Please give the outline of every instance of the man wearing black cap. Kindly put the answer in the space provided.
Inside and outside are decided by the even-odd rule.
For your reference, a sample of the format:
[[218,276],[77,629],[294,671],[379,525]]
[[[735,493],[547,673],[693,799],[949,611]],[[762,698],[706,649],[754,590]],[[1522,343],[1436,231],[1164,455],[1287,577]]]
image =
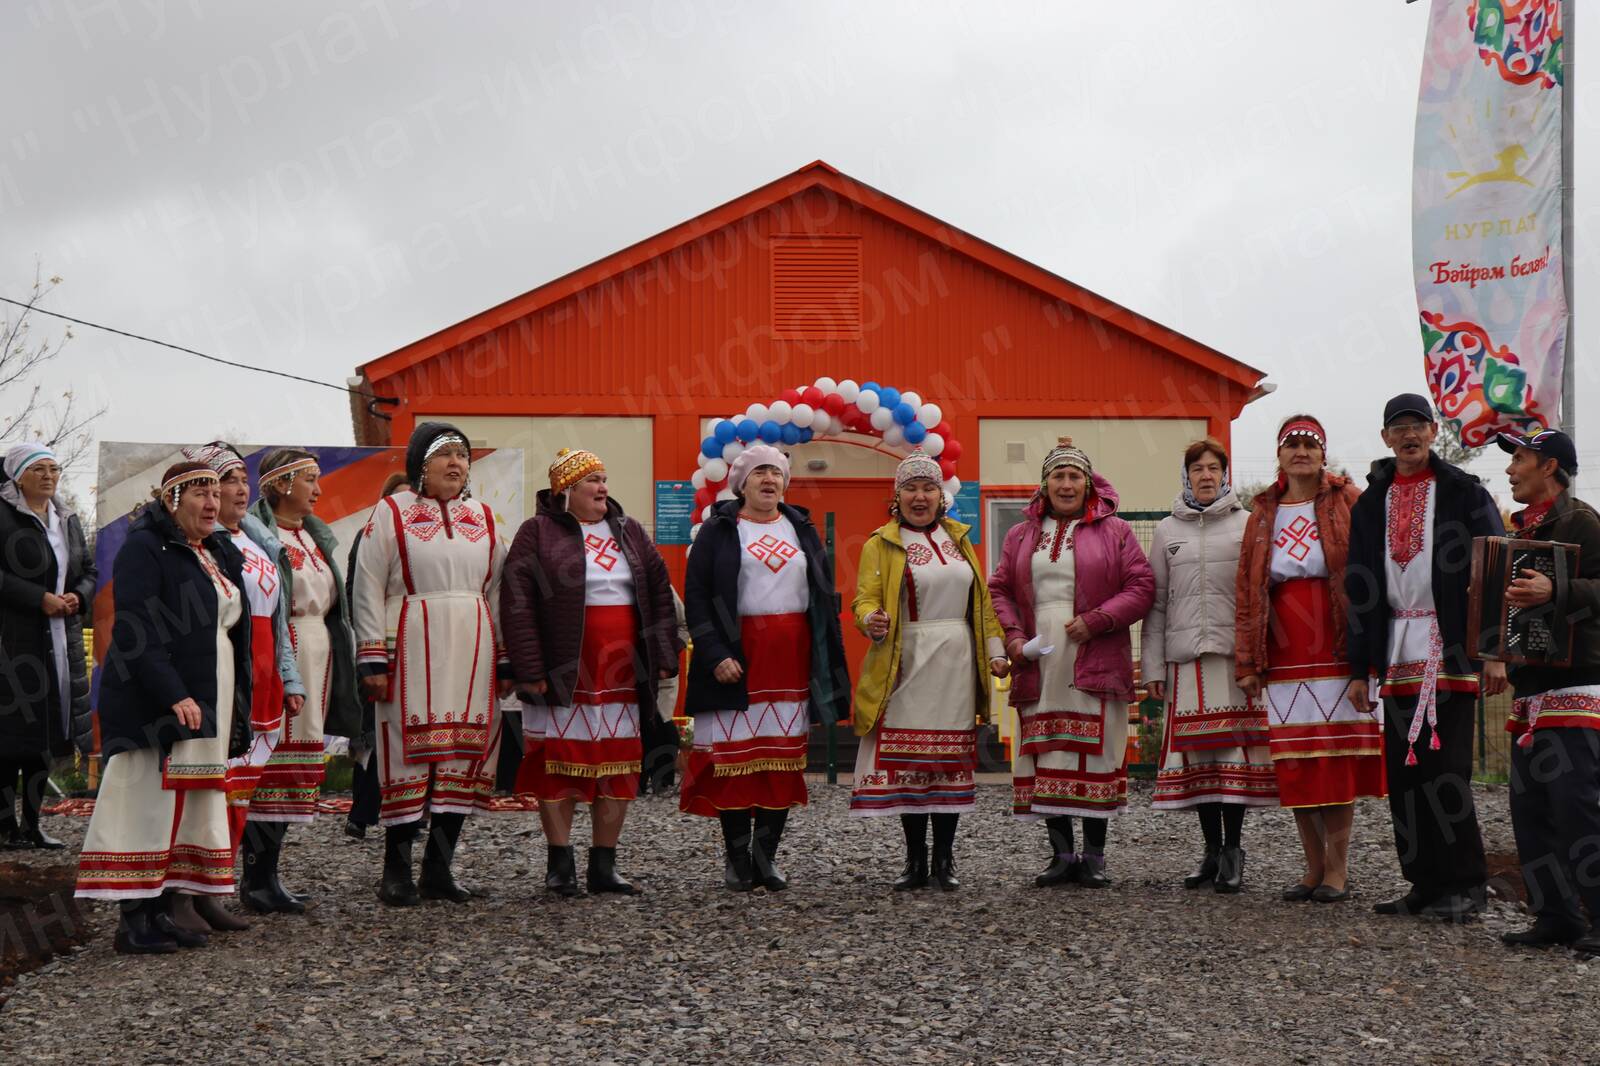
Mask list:
[[1514,499],[1525,508],[1513,516],[1514,537],[1580,545],[1579,574],[1557,584],[1531,569],[1524,570],[1507,591],[1508,602],[1527,609],[1555,601],[1572,629],[1572,656],[1569,668],[1517,663],[1509,671],[1515,697],[1508,729],[1518,737],[1511,754],[1511,818],[1529,901],[1537,920],[1526,930],[1503,934],[1506,943],[1536,946],[1568,943],[1584,954],[1600,954],[1600,518],[1590,506],[1571,496],[1570,485],[1578,464],[1572,439],[1556,429],[1526,435],[1500,434],[1498,444],[1513,455],[1507,471]]
[[[1438,431],[1430,403],[1418,394],[1403,394],[1388,401],[1381,435],[1394,457],[1373,463],[1366,488],[1352,509],[1349,563],[1346,570],[1351,678],[1346,697],[1361,710],[1371,710],[1369,677],[1378,676],[1385,723],[1385,764],[1396,843],[1403,874],[1412,886],[1404,896],[1374,906],[1380,914],[1421,914],[1463,922],[1481,907],[1487,868],[1471,790],[1471,760],[1480,664],[1469,658],[1466,641],[1472,538],[1504,534],[1497,506],[1477,478],[1440,459],[1430,449]],[[1492,695],[1506,689],[1505,665],[1492,661],[1483,672],[1483,690]]]

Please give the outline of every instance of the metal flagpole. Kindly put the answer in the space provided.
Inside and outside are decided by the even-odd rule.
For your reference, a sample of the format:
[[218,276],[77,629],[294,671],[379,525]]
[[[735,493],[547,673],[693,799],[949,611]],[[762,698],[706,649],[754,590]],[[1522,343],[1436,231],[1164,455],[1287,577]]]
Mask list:
[[1576,3],[1572,0],[1562,0],[1561,8],[1563,37],[1562,58],[1564,82],[1562,89],[1562,216],[1561,226],[1564,292],[1567,306],[1566,341],[1562,377],[1561,414],[1563,429],[1577,441],[1576,371],[1576,340],[1574,306],[1574,196],[1574,102],[1576,94],[1574,30]]

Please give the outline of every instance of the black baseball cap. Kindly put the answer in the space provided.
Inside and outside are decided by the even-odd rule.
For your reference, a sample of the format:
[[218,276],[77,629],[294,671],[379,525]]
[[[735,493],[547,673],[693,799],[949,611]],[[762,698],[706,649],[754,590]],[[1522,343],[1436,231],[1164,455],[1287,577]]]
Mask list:
[[1385,406],[1383,421],[1384,429],[1389,426],[1401,416],[1414,415],[1430,423],[1435,421],[1433,410],[1427,398],[1419,394],[1410,393],[1394,396]]
[[1530,434],[1500,433],[1496,439],[1500,448],[1510,454],[1520,447],[1526,448],[1545,458],[1557,459],[1558,467],[1570,475],[1577,472],[1578,464],[1575,446],[1571,438],[1562,431],[1554,429],[1543,429]]

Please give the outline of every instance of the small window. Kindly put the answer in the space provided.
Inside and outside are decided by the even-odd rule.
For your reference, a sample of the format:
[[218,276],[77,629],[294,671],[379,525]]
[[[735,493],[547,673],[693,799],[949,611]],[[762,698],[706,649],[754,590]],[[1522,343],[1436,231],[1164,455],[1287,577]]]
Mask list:
[[779,338],[824,340],[860,338],[862,315],[861,272],[861,239],[859,235],[782,235],[772,238],[772,311],[774,331]]
[[1025,510],[1030,500],[1029,496],[993,497],[986,500],[987,520],[983,533],[987,559],[987,569],[991,574],[998,565],[1001,547],[1009,530],[1023,520]]

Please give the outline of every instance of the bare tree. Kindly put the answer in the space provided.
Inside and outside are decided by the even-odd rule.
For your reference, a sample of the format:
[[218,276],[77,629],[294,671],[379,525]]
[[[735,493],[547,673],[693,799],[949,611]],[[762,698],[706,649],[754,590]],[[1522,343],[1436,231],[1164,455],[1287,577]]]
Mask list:
[[20,308],[8,303],[0,317],[0,396],[10,402],[9,392],[21,392],[21,405],[8,415],[0,416],[0,442],[32,438],[42,440],[56,451],[63,469],[77,469],[88,457],[91,444],[90,425],[107,410],[103,406],[87,412],[82,409],[72,388],[53,399],[42,396],[43,386],[32,380],[43,365],[56,358],[73,337],[70,326],[57,338],[33,336],[32,312],[63,280],[58,276],[44,277],[37,265],[29,297]]
[[1440,419],[1438,433],[1433,445],[1433,450],[1441,459],[1458,467],[1464,467],[1475,459],[1485,450],[1486,446],[1468,447],[1462,443],[1459,432],[1458,424],[1448,419]]

